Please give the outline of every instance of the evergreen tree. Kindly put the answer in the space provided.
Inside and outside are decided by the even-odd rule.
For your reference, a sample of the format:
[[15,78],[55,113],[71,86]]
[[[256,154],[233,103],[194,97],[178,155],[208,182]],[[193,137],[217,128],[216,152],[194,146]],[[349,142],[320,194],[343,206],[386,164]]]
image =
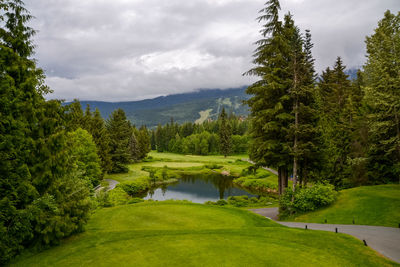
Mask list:
[[155,132],[153,129],[151,132],[151,137],[150,142],[151,146],[151,150],[156,150],[156,141]]
[[[89,190],[85,183],[70,173],[70,166],[74,164],[73,159],[69,154],[66,139],[64,117],[64,111],[59,101],[45,101],[44,95],[50,92],[49,88],[44,85],[44,75],[42,70],[36,67],[35,61],[31,59],[33,52],[33,45],[30,38],[34,35],[34,30],[26,26],[31,17],[20,0],[13,0],[0,3],[0,18],[1,22],[0,35],[0,144],[0,218],[0,265],[4,263],[25,247],[35,244],[39,246],[57,243],[61,238],[81,229],[87,218],[89,206]],[[73,197],[67,198],[72,192],[66,187],[80,190]]]
[[139,158],[140,160],[145,158],[150,151],[151,150],[150,145],[150,137],[147,128],[144,126],[143,126],[139,129],[137,138],[139,149]]
[[374,34],[366,38],[367,52],[367,62],[364,67],[365,73],[366,99],[369,109],[368,113],[369,133],[369,139],[370,147],[368,153],[368,162],[371,182],[400,182],[400,12],[396,15],[386,10],[383,19],[379,22]]
[[292,150],[293,158],[293,191],[295,190],[298,182],[306,183],[310,172],[314,171],[317,167],[318,158],[320,157],[319,148],[320,143],[317,125],[318,121],[316,101],[315,96],[315,82],[314,60],[312,56],[311,50],[313,46],[310,32],[306,31],[305,39],[302,37],[298,28],[294,24],[290,14],[285,16],[285,33],[290,43],[290,62],[289,67],[292,77],[292,84],[289,92],[293,102],[293,111],[294,120],[291,124],[291,135],[293,139],[293,146]]
[[350,126],[351,114],[348,109],[348,103],[352,88],[351,83],[348,79],[348,75],[345,74],[345,67],[340,57],[338,57],[334,67],[332,70],[328,68],[322,75],[321,81],[319,83],[319,92],[321,100],[320,109],[322,114],[321,125],[323,131],[325,147],[324,152],[326,156],[325,160],[326,162],[323,174],[331,183],[337,187],[343,186],[343,183],[349,179],[350,175],[350,169],[347,161],[350,151],[352,131]]
[[[229,122],[227,118],[227,115],[224,108],[223,108],[219,117],[220,124],[219,129],[220,152],[225,157],[231,153],[232,145],[232,135],[231,128]],[[203,153],[206,148],[207,148],[208,151],[208,144],[203,142],[202,145],[203,149]]]
[[137,162],[140,158],[140,151],[138,141],[136,137],[137,131],[136,129],[133,129],[132,134],[129,141],[129,150],[131,158],[133,162]]
[[79,128],[83,128],[86,126],[84,120],[84,116],[81,105],[78,99],[73,99],[75,100],[65,107],[66,109],[67,130],[70,131],[74,131],[78,129]]
[[112,165],[110,154],[110,137],[105,125],[104,121],[100,114],[99,109],[98,111],[97,107],[90,122],[90,132],[93,137],[93,141],[95,142],[97,148],[97,152],[101,162],[101,166],[103,175],[107,172],[111,171],[111,163]]
[[258,164],[273,167],[278,169],[278,173],[279,193],[282,193],[288,182],[288,169],[291,164],[291,143],[289,139],[289,124],[293,120],[292,111],[292,103],[291,98],[288,94],[290,88],[292,84],[290,77],[291,74],[288,67],[289,61],[290,44],[285,35],[284,26],[279,19],[280,4],[278,0],[268,0],[264,9],[260,11],[261,15],[258,17],[258,21],[264,23],[261,33],[263,38],[256,42],[258,46],[253,54],[255,67],[245,74],[257,76],[261,79],[247,88],[247,93],[253,95],[247,102],[251,111],[251,128],[250,133],[253,139],[250,150],[250,158]]
[[110,137],[110,145],[111,167],[110,172],[115,173],[128,172],[128,168],[126,166],[130,161],[129,145],[129,141],[132,133],[130,124],[126,117],[125,112],[121,109],[117,109],[111,114],[106,126],[108,133]]

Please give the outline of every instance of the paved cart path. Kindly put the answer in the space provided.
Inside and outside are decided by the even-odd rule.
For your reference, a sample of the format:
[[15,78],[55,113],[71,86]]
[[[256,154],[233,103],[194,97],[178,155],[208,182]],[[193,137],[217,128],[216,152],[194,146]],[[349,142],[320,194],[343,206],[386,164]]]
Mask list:
[[103,179],[109,183],[109,185],[107,191],[110,190],[114,189],[119,182],[115,180],[109,179]]
[[368,246],[372,248],[381,254],[399,263],[400,263],[400,228],[395,228],[379,226],[353,225],[331,224],[321,224],[297,222],[287,222],[277,221],[279,211],[278,208],[265,208],[261,209],[252,209],[252,211],[256,213],[274,220],[279,224],[294,228],[300,228],[305,229],[306,224],[308,229],[328,231],[335,232],[337,227],[339,233],[345,233],[353,236],[361,240],[365,240]]

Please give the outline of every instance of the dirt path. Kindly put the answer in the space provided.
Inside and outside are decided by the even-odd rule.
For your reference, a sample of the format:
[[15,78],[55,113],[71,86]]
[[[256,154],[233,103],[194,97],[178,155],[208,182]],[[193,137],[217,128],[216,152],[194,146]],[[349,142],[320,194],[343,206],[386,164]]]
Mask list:
[[400,228],[396,228],[377,226],[353,225],[331,224],[301,223],[303,222],[287,222],[277,221],[278,215],[279,213],[278,208],[264,208],[260,209],[252,209],[252,211],[263,216],[273,219],[279,224],[294,228],[300,228],[304,229],[307,224],[307,229],[328,231],[335,232],[337,228],[338,233],[346,233],[366,242],[368,246],[372,248],[381,254],[399,263],[400,263]]

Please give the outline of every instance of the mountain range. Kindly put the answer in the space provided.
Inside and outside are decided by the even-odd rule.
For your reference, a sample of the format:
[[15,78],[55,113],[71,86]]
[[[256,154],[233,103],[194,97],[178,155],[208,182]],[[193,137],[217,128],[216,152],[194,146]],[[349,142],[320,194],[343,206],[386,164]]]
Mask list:
[[116,109],[120,108],[124,110],[131,123],[137,126],[145,125],[151,128],[161,124],[165,124],[173,118],[174,121],[179,123],[188,122],[195,122],[200,123],[208,119],[216,120],[223,106],[229,114],[231,112],[236,115],[241,116],[245,116],[249,114],[248,107],[242,102],[250,97],[245,92],[246,86],[241,88],[221,89],[204,89],[189,93],[176,94],[138,101],[114,102],[90,101],[80,101],[83,109],[88,103],[92,111],[98,108],[103,118],[108,119],[111,113]]

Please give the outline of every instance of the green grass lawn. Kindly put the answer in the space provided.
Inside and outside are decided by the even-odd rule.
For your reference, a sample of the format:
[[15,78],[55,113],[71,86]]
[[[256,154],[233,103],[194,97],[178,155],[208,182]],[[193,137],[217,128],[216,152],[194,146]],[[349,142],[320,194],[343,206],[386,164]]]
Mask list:
[[172,168],[182,168],[199,167],[208,164],[217,164],[223,166],[223,170],[227,170],[230,174],[239,175],[244,168],[250,166],[250,163],[244,162],[236,162],[236,160],[248,158],[248,155],[235,155],[226,157],[218,155],[206,156],[190,155],[186,155],[170,153],[159,153],[155,151],[151,151],[148,156],[152,157],[154,159],[149,162],[141,162],[128,165],[129,171],[128,173],[118,174],[107,174],[104,178],[116,180],[120,182],[132,181],[141,176],[149,176],[148,172],[142,171],[142,167],[146,166],[153,167],[162,167],[166,166]]
[[97,211],[88,223],[86,232],[64,240],[61,245],[37,254],[31,254],[27,252],[12,262],[10,266],[300,266],[399,266],[380,256],[370,248],[363,245],[361,241],[347,235],[325,232],[286,228],[258,215],[238,209],[174,202],[151,202],[103,209]]
[[329,207],[295,217],[287,218],[288,221],[312,222],[317,223],[324,223],[326,218],[327,223],[340,224],[352,224],[354,217],[355,224],[368,225],[373,225],[393,227],[398,227],[400,222],[400,185],[379,185],[377,186],[364,186],[340,191],[337,201]]

